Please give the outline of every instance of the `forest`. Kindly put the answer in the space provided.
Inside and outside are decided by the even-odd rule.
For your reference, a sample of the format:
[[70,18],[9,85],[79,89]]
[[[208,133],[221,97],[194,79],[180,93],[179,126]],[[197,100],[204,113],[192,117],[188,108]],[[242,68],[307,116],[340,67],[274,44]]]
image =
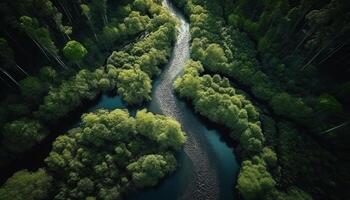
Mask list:
[[[169,199],[317,200],[350,199],[350,147],[350,69],[350,2],[345,0],[112,0],[3,0],[0,4],[0,93],[0,200],[62,200]],[[233,160],[226,160],[213,145],[226,148],[235,159],[237,166],[229,165]],[[217,131],[220,139],[217,145],[203,132],[208,129]],[[222,180],[226,172],[223,168],[233,171],[229,183]],[[200,192],[218,195],[201,197]],[[225,190],[223,184],[228,184],[229,190]],[[203,168],[203,172],[197,172],[196,168]]]

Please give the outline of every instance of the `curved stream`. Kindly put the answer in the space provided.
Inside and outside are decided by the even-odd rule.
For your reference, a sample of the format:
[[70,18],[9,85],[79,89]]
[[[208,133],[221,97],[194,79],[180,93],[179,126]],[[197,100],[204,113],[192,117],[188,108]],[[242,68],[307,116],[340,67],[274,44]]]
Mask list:
[[[172,200],[179,199],[204,200],[220,199],[224,200],[236,198],[233,192],[234,184],[239,167],[236,161],[233,149],[223,140],[218,132],[207,127],[194,113],[192,109],[178,99],[173,93],[173,84],[174,80],[182,71],[186,61],[189,59],[189,45],[190,39],[189,26],[182,14],[173,7],[169,0],[164,0],[163,4],[179,21],[179,31],[178,38],[173,50],[173,54],[161,75],[153,84],[152,100],[148,106],[148,110],[157,113],[166,115],[172,117],[178,121],[187,135],[187,141],[183,150],[177,154],[179,167],[177,171],[160,183],[157,187],[146,189],[128,198],[134,200]],[[15,171],[25,168],[32,169],[36,169],[44,165],[43,160],[47,155],[51,148],[51,144],[54,138],[51,139],[38,149],[34,156],[29,159],[25,159],[15,164],[15,168],[8,170],[5,174],[9,176]],[[125,108],[126,106],[121,100],[120,96],[110,97],[104,94],[96,105],[89,109],[90,112],[101,108],[108,109]],[[76,122],[72,127],[77,126],[80,122]]]
[[180,21],[178,38],[174,47],[173,54],[167,66],[161,75],[155,82],[153,87],[152,100],[147,110],[157,113],[160,113],[175,118],[182,126],[187,135],[187,141],[184,147],[184,151],[179,154],[179,163],[180,167],[177,172],[161,183],[158,187],[146,190],[133,197],[134,200],[147,199],[196,199],[200,200],[207,199],[234,199],[233,189],[235,177],[238,170],[238,166],[233,151],[221,138],[217,131],[208,129],[201,120],[196,117],[191,109],[183,102],[179,101],[173,93],[172,87],[174,80],[182,71],[186,61],[189,59],[189,44],[190,40],[189,25],[181,13],[173,7],[169,0],[164,0],[163,5]]
[[[164,0],[163,5],[180,21],[178,38],[173,50],[173,54],[161,75],[153,84],[152,100],[148,106],[148,110],[157,113],[166,115],[172,117],[178,121],[187,135],[187,141],[183,150],[178,155],[178,161],[179,167],[177,171],[163,181],[156,187],[146,189],[130,197],[131,200],[173,200],[177,199],[206,200],[222,199],[223,200],[234,199],[233,188],[239,166],[236,161],[233,150],[220,136],[218,132],[207,127],[194,113],[192,109],[174,95],[172,86],[175,78],[181,73],[186,62],[189,58],[189,44],[190,40],[189,25],[183,16],[177,9],[173,7],[169,0]],[[89,110],[92,111],[101,108],[113,109],[125,106],[119,97],[109,97],[104,95],[97,105]]]

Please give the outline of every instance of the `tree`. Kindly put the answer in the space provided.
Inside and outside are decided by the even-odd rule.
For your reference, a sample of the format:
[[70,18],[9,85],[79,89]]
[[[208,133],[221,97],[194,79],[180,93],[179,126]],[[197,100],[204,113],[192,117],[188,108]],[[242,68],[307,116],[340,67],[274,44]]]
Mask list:
[[132,11],[128,17],[124,19],[124,23],[127,27],[127,33],[128,35],[132,35],[136,34],[145,29],[149,21],[150,20],[148,16],[141,16],[140,13],[136,11]]
[[93,25],[91,13],[90,8],[89,6],[85,4],[81,4],[80,6],[81,10],[81,13],[88,21],[89,26],[97,42],[98,40],[98,38],[96,33],[94,29],[94,25]]
[[[55,141],[49,156],[45,159],[48,169],[54,178],[55,184],[59,186],[56,191],[56,199],[82,199],[94,197],[104,199],[117,199],[127,191],[133,190],[135,185],[139,187],[152,186],[158,183],[159,180],[175,170],[176,166],[176,160],[173,154],[174,148],[168,145],[162,145],[164,141],[157,143],[143,132],[139,132],[139,129],[147,126],[146,122],[141,121],[130,116],[127,110],[116,109],[112,111],[102,110],[91,113],[84,114],[80,126],[69,131],[69,134],[59,136]],[[137,115],[145,115],[149,123],[153,124],[157,129],[167,125],[171,119],[164,116],[151,114],[141,110]],[[171,137],[169,137],[169,142],[174,142]],[[169,136],[176,135],[173,131]],[[179,133],[183,134],[182,130],[178,130]]]
[[24,200],[22,199],[31,200],[44,200],[49,198],[49,194],[52,184],[52,178],[42,169],[40,169],[35,172],[31,172],[24,170],[17,172],[11,177],[7,180],[5,184],[0,188],[0,199],[7,200],[5,199],[18,200]]
[[46,134],[45,133],[41,125],[38,121],[27,119],[23,118],[25,119],[19,119],[8,123],[4,125],[3,131],[3,135],[2,146],[6,149],[11,152],[22,152],[29,149],[44,138]]
[[275,167],[277,164],[277,156],[275,152],[270,148],[266,147],[264,147],[261,154],[262,159],[265,161],[268,167]]
[[101,16],[101,17],[103,21],[104,25],[106,25],[108,24],[107,9],[107,0],[92,0],[91,7],[92,9],[93,7],[94,14],[97,16]]
[[279,115],[284,116],[285,116],[302,124],[308,125],[309,126],[313,124],[307,123],[312,119],[311,114],[312,116],[312,109],[307,105],[306,105],[302,99],[293,97],[287,93],[278,93],[271,99],[270,104],[274,112]]
[[151,154],[140,157],[137,161],[132,163],[127,166],[127,170],[132,173],[132,179],[136,186],[141,188],[149,186],[155,186],[161,178],[162,178],[166,175],[174,171],[176,167],[176,160],[174,156],[167,154],[165,156],[161,155]]
[[177,150],[181,148],[185,142],[186,138],[185,133],[181,131],[181,125],[176,121],[159,115],[155,115],[150,112],[145,111],[147,110],[143,110],[136,113],[136,128],[137,132],[149,138],[149,139],[157,141],[161,146],[166,147],[171,147]]
[[204,58],[205,63],[204,64],[210,69],[214,71],[219,69],[216,68],[219,68],[220,70],[221,64],[228,62],[226,61],[228,61],[225,55],[225,53],[223,49],[217,44],[211,44],[206,48],[205,53],[205,60]]
[[14,68],[15,68],[21,72],[26,75],[28,75],[28,73],[21,67],[15,62],[15,57],[13,49],[10,47],[6,39],[4,38],[0,38],[0,67],[1,65],[0,71],[8,77],[11,81],[17,85],[18,85],[18,83],[15,79],[8,71]]
[[56,78],[57,76],[57,72],[53,67],[49,66],[44,66],[44,67],[40,69],[40,79],[44,81],[52,84]]
[[63,68],[67,68],[63,62],[58,55],[58,50],[51,36],[48,28],[40,26],[38,21],[36,18],[32,18],[28,16],[22,16],[20,19],[20,25],[21,27],[24,31],[32,40],[38,47],[45,56],[49,59],[49,55],[51,55]]
[[328,94],[323,94],[318,98],[319,102],[319,109],[322,111],[329,112],[327,113],[334,114],[340,113],[343,111],[343,107],[336,98]]
[[250,161],[245,161],[242,163],[242,167],[238,177],[238,183],[237,187],[239,191],[245,199],[250,200],[259,199],[270,192],[274,187],[276,183],[275,182],[264,166],[259,164],[254,164]]
[[65,57],[71,61],[75,62],[79,65],[78,63],[85,57],[88,52],[87,51],[85,47],[80,43],[74,40],[70,40],[72,41],[67,42],[64,48],[63,49],[63,53]]
[[46,90],[46,85],[41,82],[38,78],[32,76],[28,76],[28,77],[20,81],[20,88],[22,96],[31,102],[35,103],[39,101]]
[[152,86],[151,85],[151,80],[148,75],[139,69],[135,68],[133,69],[123,70],[119,73],[118,78],[118,92],[128,104],[140,104],[145,101],[147,101],[151,99],[150,95]]

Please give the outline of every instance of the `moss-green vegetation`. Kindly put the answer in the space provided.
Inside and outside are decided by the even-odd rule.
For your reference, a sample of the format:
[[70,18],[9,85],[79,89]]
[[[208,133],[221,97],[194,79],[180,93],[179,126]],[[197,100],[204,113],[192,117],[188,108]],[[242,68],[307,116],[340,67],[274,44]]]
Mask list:
[[[345,145],[350,139],[342,134],[348,130],[347,111],[343,109],[347,100],[343,92],[340,96],[339,87],[343,88],[348,80],[335,78],[333,74],[343,77],[345,67],[331,70],[332,59],[345,58],[347,41],[348,23],[344,18],[349,12],[349,3],[335,0],[318,2],[314,1],[251,1],[247,0],[237,1],[218,1],[196,0],[190,1],[176,0],[176,5],[184,11],[190,21],[191,29],[191,61],[187,66],[182,77],[177,79],[174,86],[179,96],[191,101],[195,110],[205,117],[230,129],[232,138],[239,142],[241,149],[242,165],[237,184],[238,191],[246,199],[308,199],[312,197],[301,190],[307,191],[316,199],[330,199],[345,198],[350,195],[342,193],[342,186],[350,175],[346,171],[347,162],[344,158]],[[285,120],[298,127],[298,131],[286,130],[276,124]],[[247,92],[254,102],[254,106],[242,95],[236,93],[230,81],[237,87]],[[299,145],[306,145],[308,150],[293,157],[298,151],[292,150]],[[338,166],[338,173],[332,173],[333,165]],[[323,179],[313,173],[317,170],[319,174],[326,174]],[[305,141],[298,141],[297,137],[306,137]],[[328,164],[316,164],[318,159]],[[282,133],[289,135],[289,139],[283,138]],[[332,15],[336,12],[342,13],[342,16]],[[336,153],[329,157],[334,148]],[[294,181],[287,181],[291,176]],[[306,166],[300,167],[300,162]],[[260,106],[261,110],[253,107]],[[336,145],[330,149],[330,145]]]
[[46,160],[46,171],[40,169],[36,172],[20,171],[10,178],[0,189],[0,199],[58,199],[86,199],[90,198],[97,199],[119,199],[125,194],[132,192],[137,188],[155,186],[162,179],[176,169],[175,151],[181,149],[186,140],[185,134],[181,129],[180,124],[171,118],[150,113],[145,110],[138,111],[135,118],[131,117],[126,110],[117,109],[112,111],[100,110],[93,113],[83,114],[80,126],[71,130],[66,134],[59,136],[53,144],[52,150]]
[[[1,167],[6,168],[8,163],[13,162],[18,155],[22,156],[39,145],[52,131],[52,126],[63,126],[60,121],[80,109],[103,93],[118,94],[129,105],[142,105],[151,99],[152,79],[159,75],[163,66],[168,62],[177,34],[176,28],[177,22],[158,0],[142,0],[113,2],[104,0],[80,1],[29,0],[25,2],[5,0],[0,7],[1,18],[0,45],[1,57],[0,77],[3,82],[0,113],[1,141],[0,151]],[[117,110],[109,112],[102,110],[95,113],[83,114],[81,127],[72,130],[66,135],[59,136],[54,143],[52,151],[46,161],[46,172],[42,170],[35,172],[20,171],[10,178],[0,190],[0,199],[119,199],[125,194],[133,191],[137,188],[153,186],[176,168],[175,150],[180,150],[186,139],[179,124],[172,119],[140,110],[134,119],[125,111]]]
[[26,170],[24,170],[17,172],[10,178],[7,181],[0,189],[0,199],[6,199],[21,200],[25,199],[32,200],[41,200],[48,199],[50,190],[52,186],[52,177],[47,174],[43,169],[40,169],[35,172],[29,172]]
[[[329,199],[349,199],[349,123],[350,84],[349,77],[349,25],[350,3],[345,0],[235,0],[172,0],[184,12],[190,24],[190,57],[181,76],[176,79],[174,88],[179,97],[191,102],[197,113],[229,130],[231,138],[238,143],[237,151],[242,162],[235,188],[243,199],[292,200]],[[104,93],[120,95],[128,106],[141,106],[151,100],[152,82],[160,73],[169,59],[177,34],[177,21],[162,5],[161,0],[124,0],[118,1],[96,0],[89,1],[67,0],[5,0],[0,3],[0,93],[0,167],[5,168],[19,156],[23,156],[50,135],[53,127],[62,126],[61,121]],[[175,151],[181,149],[186,139],[179,124],[172,119],[141,110],[132,118],[126,110],[100,111],[84,114],[80,126],[57,138],[44,168],[33,172],[23,170],[16,173],[0,188],[0,199],[118,199],[137,188],[153,186],[176,169]]]
[[176,160],[174,156],[174,150],[180,149],[186,139],[185,133],[181,129],[179,123],[170,118],[149,113],[144,110],[137,112],[136,118],[130,117],[127,111],[117,109],[110,112],[105,110],[99,110],[94,113],[90,113],[82,115],[82,124],[77,128],[73,129],[66,135],[59,136],[54,143],[52,151],[46,161],[48,172],[54,177],[55,199],[83,199],[90,197],[105,199],[119,199],[123,193],[132,191],[134,187],[140,188],[152,186],[156,185],[160,180],[176,169]]
[[[46,0],[40,3],[21,6],[26,16],[17,15],[17,12],[9,13],[7,17],[17,24],[16,26],[5,20],[1,22],[5,25],[4,38],[0,39],[1,55],[1,62],[4,66],[2,75],[9,75],[1,79],[13,88],[13,84],[20,89],[19,94],[16,89],[4,88],[6,92],[2,99],[0,125],[15,123],[15,120],[22,118],[30,118],[45,129],[46,124],[56,124],[69,113],[98,97],[103,92],[113,92],[119,94],[128,105],[141,105],[151,99],[152,79],[158,75],[170,56],[173,44],[176,37],[176,21],[161,5],[160,1],[146,0],[114,3],[105,1],[95,1],[85,4],[77,2],[59,2]],[[31,60],[40,70],[34,69],[27,70],[18,63],[22,46],[17,46],[6,31],[10,31],[14,34],[24,34],[22,41],[29,47],[39,54]],[[46,136],[40,129],[24,137],[33,138],[25,147],[19,147],[27,150]],[[9,141],[4,134],[0,154],[8,158],[8,149],[2,146],[10,146]],[[16,10],[13,6],[18,6],[19,2],[4,1],[4,6]],[[44,17],[54,20],[55,24],[48,23]],[[33,42],[35,47],[26,44]],[[106,61],[106,66],[100,66]],[[40,10],[35,13],[32,9]],[[109,5],[112,9],[106,9]],[[23,75],[18,75],[19,71]]]
[[193,103],[195,110],[202,115],[215,122],[223,125],[230,129],[231,133],[230,136],[235,140],[237,140],[242,148],[245,160],[242,165],[238,179],[238,189],[245,199],[257,199],[260,197],[270,195],[275,189],[276,182],[267,169],[276,167],[276,163],[277,159],[274,151],[266,146],[264,137],[260,125],[259,114],[250,101],[246,99],[243,95],[237,94],[227,78],[222,78],[218,75],[211,76],[207,75],[200,76],[204,69],[200,62],[190,60],[186,65],[183,76],[177,79],[174,84],[175,90],[180,96],[189,100]]

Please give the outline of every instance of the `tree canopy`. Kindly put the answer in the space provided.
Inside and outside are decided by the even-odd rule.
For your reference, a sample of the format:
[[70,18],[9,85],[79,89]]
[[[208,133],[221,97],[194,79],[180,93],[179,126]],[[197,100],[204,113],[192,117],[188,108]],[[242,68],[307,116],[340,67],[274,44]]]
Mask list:
[[[177,122],[165,116],[155,115],[144,110],[137,112],[136,118],[130,117],[128,111],[117,109],[112,111],[103,110],[99,110],[93,113],[88,113],[83,115],[81,125],[77,128],[73,129],[66,135],[59,136],[53,144],[53,148],[48,158],[45,159],[49,172],[54,176],[54,185],[59,188],[56,193],[55,199],[66,199],[68,198],[79,199],[90,197],[99,198],[119,198],[124,193],[131,190],[134,186],[142,188],[155,185],[168,174],[172,172],[176,169],[176,160],[173,154],[176,146],[177,151],[185,143],[185,133],[181,131],[180,126]],[[148,132],[147,125],[140,118],[141,116],[156,127],[164,127],[159,134],[162,139],[156,140],[144,134]],[[175,131],[168,131],[167,128],[173,126],[179,129]],[[166,135],[168,138],[161,137],[162,134]],[[173,138],[181,138],[180,140],[172,139]],[[158,133],[159,130],[152,130]]]

